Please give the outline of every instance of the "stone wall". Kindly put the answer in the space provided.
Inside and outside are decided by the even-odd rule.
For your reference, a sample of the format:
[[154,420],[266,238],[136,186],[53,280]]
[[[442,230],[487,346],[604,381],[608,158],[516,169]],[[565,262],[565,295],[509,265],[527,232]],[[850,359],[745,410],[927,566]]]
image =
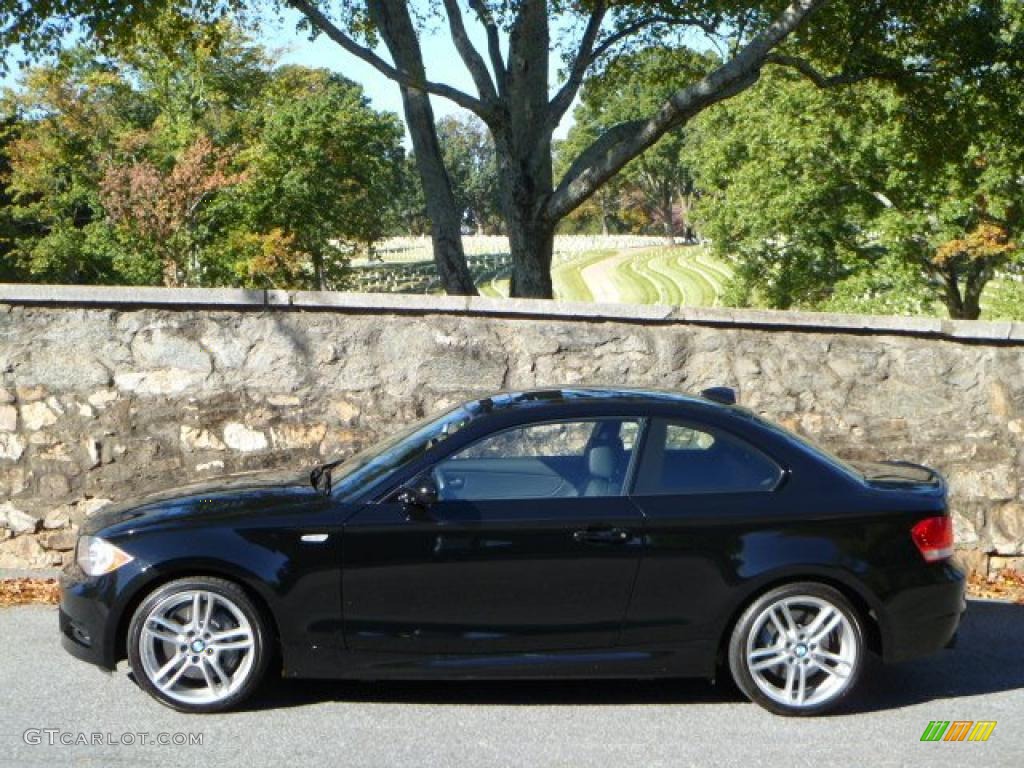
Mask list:
[[1024,566],[1024,325],[805,314],[376,295],[145,289],[92,289],[0,285],[0,568],[53,566],[70,558],[76,525],[109,501],[222,473],[265,467],[297,467],[347,452],[403,424],[460,400],[499,389],[587,383],[645,385],[692,391],[714,384],[736,386],[742,403],[812,437],[848,458],[900,458],[936,466],[948,475],[959,545],[975,568]]

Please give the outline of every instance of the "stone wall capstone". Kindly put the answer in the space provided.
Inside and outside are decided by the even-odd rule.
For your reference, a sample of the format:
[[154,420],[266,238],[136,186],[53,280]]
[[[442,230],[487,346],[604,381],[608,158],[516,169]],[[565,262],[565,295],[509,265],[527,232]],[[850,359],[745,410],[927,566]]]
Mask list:
[[897,458],[935,466],[947,475],[958,545],[971,568],[1024,566],[1024,325],[769,312],[409,296],[0,285],[0,568],[53,568],[71,559],[78,524],[111,501],[226,473],[272,467],[302,468],[324,459],[342,456],[413,420],[462,400],[499,390],[566,384],[653,386],[692,392],[713,384],[737,387],[741,403],[851,459]]

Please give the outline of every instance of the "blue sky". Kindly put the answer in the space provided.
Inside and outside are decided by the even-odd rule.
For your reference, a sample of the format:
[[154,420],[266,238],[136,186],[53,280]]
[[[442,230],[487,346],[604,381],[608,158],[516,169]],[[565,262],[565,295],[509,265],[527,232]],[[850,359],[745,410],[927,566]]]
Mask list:
[[[392,111],[402,116],[401,96],[397,85],[379,73],[372,66],[349,54],[323,35],[311,43],[303,32],[296,32],[295,25],[299,18],[296,12],[287,12],[283,26],[265,31],[262,41],[268,48],[281,50],[281,62],[329,68],[361,84],[376,109]],[[448,84],[476,96],[472,80],[457,52],[444,25],[425,33],[421,40],[428,79]],[[483,28],[468,13],[464,19],[475,46],[486,56],[486,44]],[[465,114],[464,110],[444,98],[431,97],[436,117],[452,114]],[[551,58],[551,81],[553,86],[559,85],[558,72],[562,59],[553,51]],[[571,110],[556,132],[556,138],[564,137],[572,123]],[[385,48],[380,47],[378,53],[387,60],[391,60]]]
[[[296,30],[296,26],[301,17],[297,12],[285,9],[281,24],[267,23],[259,40],[268,48],[278,52],[280,62],[332,69],[361,84],[375,109],[393,111],[402,117],[402,107],[399,87],[367,63],[346,52],[324,35],[311,42],[307,33]],[[438,19],[420,36],[428,78],[433,81],[445,83],[475,95],[473,82],[453,44],[445,22]],[[486,43],[484,31],[473,15],[467,13],[464,20],[473,42],[486,59]],[[436,117],[466,113],[461,108],[444,98],[432,97]],[[571,24],[564,16],[553,19],[551,34],[553,40],[573,37]],[[562,84],[558,72],[563,66],[561,52],[553,49],[550,57],[551,83],[553,89]],[[573,122],[571,108],[555,132],[555,138],[564,138]],[[0,74],[0,86],[13,85],[18,79],[17,66],[7,75]],[[698,48],[706,48],[698,41],[699,35],[690,35],[688,42]],[[385,47],[379,45],[377,52],[383,59],[391,61]],[[20,58],[18,49],[10,51],[12,62]]]
[[[293,10],[284,8],[282,24],[267,23],[259,41],[269,49],[279,52],[279,62],[331,69],[361,84],[375,109],[396,112],[401,118],[403,113],[399,88],[370,65],[346,52],[324,35],[311,42],[306,33],[295,28],[301,16]],[[476,96],[472,79],[455,49],[445,24],[435,24],[422,35],[421,41],[428,78],[436,82],[443,82]],[[483,27],[468,13],[465,17],[467,29],[476,47],[486,56],[486,41]],[[444,98],[431,97],[436,118],[453,114],[466,115],[466,111]],[[554,88],[560,84],[558,73],[562,61],[558,53],[553,51],[551,57],[551,83]],[[17,65],[7,75],[0,73],[0,87],[15,85],[19,79]],[[571,109],[555,133],[556,138],[564,137],[572,123]],[[552,31],[553,38],[562,33],[566,27],[555,20]],[[391,61],[386,48],[380,45],[376,51],[384,60]],[[16,62],[20,57],[20,48],[9,50],[11,62]]]

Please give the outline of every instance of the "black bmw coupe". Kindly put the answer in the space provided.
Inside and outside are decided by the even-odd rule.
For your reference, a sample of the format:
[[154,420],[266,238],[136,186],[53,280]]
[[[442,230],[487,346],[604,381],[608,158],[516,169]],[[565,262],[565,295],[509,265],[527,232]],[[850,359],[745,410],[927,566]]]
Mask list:
[[953,539],[943,479],[931,469],[906,463],[848,464],[735,404],[730,389],[707,390],[699,397],[647,390],[567,388],[496,394],[435,416],[353,457],[296,475],[248,474],[109,507],[86,522],[80,533],[76,561],[63,575],[59,618],[63,644],[73,655],[111,670],[126,657],[140,686],[160,701],[182,711],[211,712],[234,706],[251,694],[270,670],[294,678],[400,679],[713,676],[728,670],[745,696],[777,714],[810,715],[830,710],[854,689],[869,651],[894,662],[937,651],[952,642],[965,606],[963,573],[951,562]]

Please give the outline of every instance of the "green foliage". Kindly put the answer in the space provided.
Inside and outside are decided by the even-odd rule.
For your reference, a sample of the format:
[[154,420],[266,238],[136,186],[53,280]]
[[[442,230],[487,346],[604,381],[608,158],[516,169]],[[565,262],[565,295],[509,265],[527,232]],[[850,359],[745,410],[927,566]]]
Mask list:
[[[767,70],[756,88],[700,117],[692,127],[687,155],[704,193],[697,213],[718,254],[736,259],[736,276],[727,298],[732,301],[857,311],[930,312],[938,302],[954,317],[978,317],[984,285],[1003,268],[1024,258],[1024,144],[1024,92],[1020,80],[1021,27],[1019,18],[990,19],[995,4],[987,3],[950,28],[964,34],[962,51],[951,46],[933,51],[928,75],[889,82],[865,81],[842,88],[821,89],[795,73]],[[976,44],[978,36],[988,42],[984,57]]]
[[696,174],[703,194],[695,212],[718,257],[737,260],[734,284],[726,293],[729,303],[753,303],[782,308],[794,306],[813,307],[827,299],[832,286],[852,273],[855,264],[869,260],[872,243],[864,241],[856,224],[865,205],[874,205],[870,196],[849,185],[846,177],[847,157],[861,138],[856,118],[841,125],[825,116],[838,114],[831,103],[843,94],[822,91],[785,73],[768,72],[759,85],[733,103],[712,111],[693,125],[686,155]]
[[935,294],[921,277],[920,269],[892,254],[886,254],[863,268],[853,270],[851,274],[835,284],[828,298],[821,302],[818,308],[827,311],[844,313],[928,316],[939,314]]
[[1019,274],[1007,275],[1004,279],[991,281],[987,287],[982,303],[988,317],[1016,320],[1024,320],[1024,282]]
[[402,128],[396,116],[379,114],[370,109],[360,87],[324,70],[316,82],[307,82],[304,97],[271,106],[255,144],[247,153],[249,176],[239,193],[246,218],[280,230],[292,238],[297,247],[312,257],[318,285],[337,284],[344,258],[359,247],[367,247],[386,234],[389,224],[385,215],[398,192],[404,154],[401,148]]
[[390,234],[428,235],[431,230],[431,223],[427,215],[426,202],[421,179],[414,156],[409,153],[401,164],[399,189],[393,200],[388,213],[388,219],[391,223]]
[[10,206],[6,212],[20,232],[11,242],[11,257],[25,271],[49,282],[109,282],[115,279],[111,254],[102,245],[112,241],[112,233],[99,226],[90,227],[100,206],[98,191],[103,158],[113,155],[118,133],[133,129],[131,118],[146,111],[110,65],[92,60],[76,49],[51,66],[28,71],[22,91],[5,94],[3,105],[12,133],[4,151],[11,170],[6,180]]
[[[670,48],[655,46],[616,58],[598,74],[585,82],[574,116],[574,124],[566,140],[559,145],[556,166],[563,173],[578,154],[605,131],[619,124],[642,119],[651,114],[675,91],[688,85],[718,64],[716,56],[696,52],[688,48]],[[683,155],[684,131],[678,130],[665,135],[658,143],[632,162],[574,218],[613,220],[621,226],[644,231],[656,229],[670,237],[678,232],[680,223],[686,226],[694,192],[691,175]]]
[[[339,84],[327,85],[322,73],[295,70],[274,73],[267,57],[237,30],[253,29],[289,3],[234,0],[161,0],[143,3],[84,0],[0,0],[0,61],[55,53],[69,40],[88,39],[107,59],[74,50],[30,73],[24,94],[8,98],[10,168],[0,218],[0,249],[7,248],[7,268],[49,279],[336,284],[345,256],[396,226],[424,230],[422,193],[387,121]],[[669,235],[701,194],[699,218],[717,253],[737,260],[728,298],[779,307],[868,308],[902,312],[928,311],[940,301],[954,317],[976,317],[986,284],[1021,261],[1024,160],[1024,5],[1017,0],[833,0],[823,4],[775,53],[808,78],[764,66],[758,87],[724,103],[660,142],[592,196],[568,227],[579,230],[662,227]],[[597,61],[581,97],[575,129],[560,147],[557,163],[562,173],[602,136],[621,135],[655,112],[665,97],[717,63],[686,49],[695,29],[716,32],[725,53],[748,41],[785,7],[779,0],[630,0],[610,5],[599,40],[622,38]],[[459,204],[473,224],[491,229],[495,176],[477,129],[452,123],[440,129]],[[315,4],[301,27],[309,32],[337,23],[333,33],[376,44],[374,5],[356,0]],[[593,3],[557,1],[548,5],[567,66]],[[540,211],[552,191],[543,172],[518,183],[512,196]],[[493,0],[484,4],[507,35],[527,5]],[[410,2],[412,16],[421,31],[442,19],[438,3]],[[544,102],[551,84],[533,77],[527,92],[518,103]],[[500,101],[487,118],[508,127],[508,100]],[[357,138],[382,137],[363,158]],[[504,168],[520,168],[524,157],[505,151]],[[195,179],[201,193],[190,199],[180,179]],[[154,197],[176,201],[169,208],[154,205]],[[545,33],[543,18],[529,28]],[[213,149],[196,155],[204,139]]]
[[450,176],[457,206],[466,225],[474,229],[478,234],[493,233],[500,228],[500,206],[497,163],[493,141],[487,128],[479,119],[473,116],[461,117],[449,116],[438,120],[437,131],[446,168]]
[[[200,28],[162,17],[120,54],[100,59],[85,49],[67,50],[54,61],[31,68],[3,98],[4,129],[0,160],[9,165],[0,199],[0,243],[3,274],[10,279],[93,283],[308,286],[323,285],[328,273],[336,283],[353,248],[368,248],[388,227],[404,156],[398,118],[371,110],[359,86],[325,71],[293,67],[275,69],[267,53],[225,23]],[[173,35],[189,34],[187,48],[169,51],[160,31],[173,24]]]

